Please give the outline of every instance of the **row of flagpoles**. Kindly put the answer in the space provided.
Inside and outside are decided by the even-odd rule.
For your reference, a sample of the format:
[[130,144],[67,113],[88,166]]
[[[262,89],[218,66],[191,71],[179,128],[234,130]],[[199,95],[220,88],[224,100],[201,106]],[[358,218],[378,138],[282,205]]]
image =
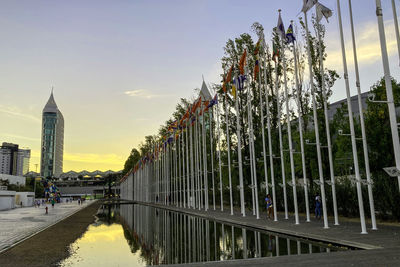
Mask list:
[[[259,219],[259,193],[265,190],[265,194],[272,194],[274,221],[278,220],[277,211],[275,165],[273,160],[280,159],[282,183],[278,183],[282,189],[284,206],[284,217],[288,220],[287,185],[292,187],[295,224],[300,224],[298,206],[297,185],[303,186],[305,200],[306,222],[310,222],[309,186],[306,171],[302,113],[300,109],[300,87],[296,46],[296,38],[293,31],[293,22],[285,32],[280,9],[276,31],[282,51],[274,47],[273,59],[275,67],[275,93],[278,100],[282,92],[278,86],[281,80],[278,71],[279,61],[283,66],[283,96],[285,109],[281,110],[280,103],[276,100],[279,146],[279,157],[273,155],[273,147],[270,103],[268,98],[266,69],[269,62],[265,54],[266,45],[265,38],[261,32],[255,51],[256,60],[253,78],[249,76],[249,70],[246,62],[249,55],[245,49],[240,59],[237,70],[233,64],[224,77],[223,86],[223,94],[212,97],[204,79],[198,99],[188,107],[181,119],[174,122],[169,126],[169,135],[164,136],[162,141],[155,144],[151,152],[140,160],[131,171],[121,181],[121,194],[123,198],[147,202],[156,202],[179,207],[209,210],[210,201],[215,211],[217,205],[216,190],[219,190],[219,205],[222,212],[224,208],[224,185],[222,179],[222,167],[228,167],[228,180],[230,215],[234,214],[232,179],[238,179],[239,185],[240,211],[242,216],[246,216],[243,165],[249,163],[252,213]],[[322,74],[324,70],[321,42],[321,19],[332,17],[332,11],[316,0],[305,0],[302,9],[305,24],[308,62],[313,112],[313,122],[315,134],[315,143],[307,143],[316,147],[319,179],[313,180],[320,188],[324,228],[328,228],[325,183],[331,186],[334,219],[334,226],[339,224],[331,141],[325,81],[321,81],[327,146],[322,146],[319,134],[319,123],[317,118],[316,89],[314,84],[307,13],[315,6],[317,25],[316,37],[319,45],[319,70]],[[361,178],[357,151],[349,82],[340,5],[340,0],[337,0],[337,7],[343,67],[350,131],[351,141],[361,226],[361,233],[367,233],[361,188],[362,184],[367,184],[372,229],[377,230],[376,222],[363,113],[360,111],[360,118],[366,181]],[[391,81],[380,0],[376,0],[376,12],[378,23],[387,96],[393,142],[397,170],[400,169],[400,148]],[[298,124],[300,151],[296,152],[293,147],[290,114],[286,53],[289,49],[293,52]],[[255,98],[250,87],[250,79],[257,85],[260,96],[259,111],[261,116],[262,150],[264,173],[264,182],[260,183],[257,176],[257,162],[253,124],[252,103]],[[359,110],[362,111],[361,92],[351,1],[348,0]],[[228,103],[231,99],[234,103],[233,109],[236,115],[236,133],[237,161],[231,159],[231,137],[228,114],[232,111]],[[286,177],[281,119],[283,112],[286,112],[287,134],[289,149],[290,179]],[[220,119],[221,104],[225,109],[225,131],[227,162],[222,162],[221,154],[222,130]],[[330,181],[325,181],[321,156],[323,147],[328,149],[328,156]],[[240,107],[247,107],[247,118],[240,118],[238,90],[247,92],[246,104]],[[301,153],[302,184],[298,182],[295,174],[294,153]],[[242,157],[242,138],[248,133],[249,155]],[[395,2],[392,0],[392,5],[400,57],[400,49]],[[247,129],[242,129],[241,119],[247,120]],[[232,168],[237,168],[238,176],[233,178]],[[259,184],[264,184],[265,188],[258,189]],[[219,180],[217,189],[215,179]],[[219,103],[221,96],[224,103]],[[208,196],[212,193],[211,202]],[[265,117],[267,132],[265,133]],[[218,169],[213,165],[218,163]]]

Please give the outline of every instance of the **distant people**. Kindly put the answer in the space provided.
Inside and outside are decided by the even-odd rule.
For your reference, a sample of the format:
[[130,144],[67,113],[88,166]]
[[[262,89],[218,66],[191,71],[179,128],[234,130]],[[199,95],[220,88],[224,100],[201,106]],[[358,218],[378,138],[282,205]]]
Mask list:
[[78,205],[81,205],[81,199],[78,199]]
[[54,197],[51,201],[52,208],[54,208],[54,206],[55,202]]
[[315,218],[317,219],[321,219],[321,198],[319,194],[320,193],[317,193],[315,199]]
[[273,204],[272,199],[270,195],[271,194],[267,194],[267,198],[266,196],[265,200],[267,208],[267,217],[268,219],[272,219],[273,213]]

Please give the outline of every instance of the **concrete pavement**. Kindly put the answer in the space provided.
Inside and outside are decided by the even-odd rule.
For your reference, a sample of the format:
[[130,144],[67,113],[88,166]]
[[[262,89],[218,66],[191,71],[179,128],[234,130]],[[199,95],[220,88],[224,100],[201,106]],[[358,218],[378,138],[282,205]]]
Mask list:
[[54,208],[51,207],[51,204],[47,204],[48,208],[48,215],[45,214],[45,205],[41,205],[39,208],[31,207],[18,208],[0,212],[0,253],[31,236],[37,233],[62,220],[80,210],[93,203],[95,201],[85,201],[79,206],[77,201],[66,203],[56,203]]

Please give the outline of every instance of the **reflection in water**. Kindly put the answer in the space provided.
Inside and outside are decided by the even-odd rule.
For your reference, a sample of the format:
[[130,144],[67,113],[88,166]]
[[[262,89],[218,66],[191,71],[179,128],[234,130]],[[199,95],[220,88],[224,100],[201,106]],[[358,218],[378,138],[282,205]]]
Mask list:
[[111,206],[101,207],[98,214],[98,221],[89,227],[87,232],[71,246],[73,254],[61,263],[61,266],[87,266],[91,265],[110,266],[125,265],[134,266],[187,263],[193,262],[212,261],[261,257],[269,257],[296,254],[331,252],[343,249],[326,244],[291,238],[284,236],[261,232],[220,223],[197,217],[141,205],[131,205]]

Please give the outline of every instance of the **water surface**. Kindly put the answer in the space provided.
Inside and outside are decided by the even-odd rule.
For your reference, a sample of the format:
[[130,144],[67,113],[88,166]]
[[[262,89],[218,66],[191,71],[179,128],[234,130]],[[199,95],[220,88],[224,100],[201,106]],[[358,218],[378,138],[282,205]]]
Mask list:
[[328,253],[346,249],[342,247],[336,247],[329,244],[264,232],[221,223],[197,217],[137,204],[125,204],[123,205],[103,205],[99,210],[96,222],[89,227],[82,237],[75,241],[70,248],[72,254],[60,263],[61,266],[138,266],[213,261],[262,257],[268,257],[315,253]]

